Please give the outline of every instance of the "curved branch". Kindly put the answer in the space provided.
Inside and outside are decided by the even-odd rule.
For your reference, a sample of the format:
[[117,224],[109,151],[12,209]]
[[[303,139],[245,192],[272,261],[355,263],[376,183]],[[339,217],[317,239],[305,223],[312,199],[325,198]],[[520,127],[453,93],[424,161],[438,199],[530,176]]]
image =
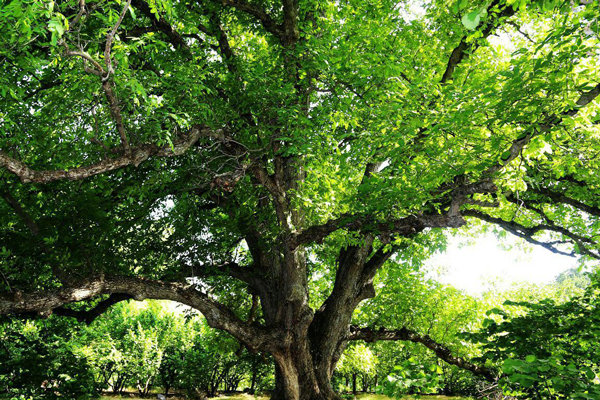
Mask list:
[[496,381],[499,372],[484,366],[474,364],[463,358],[453,355],[449,348],[437,342],[427,335],[421,335],[416,332],[405,327],[393,330],[382,328],[378,330],[374,330],[370,328],[363,328],[351,326],[349,335],[346,340],[361,340],[369,342],[384,340],[393,341],[409,341],[421,344],[433,351],[437,357],[448,363],[469,371],[492,382]]
[[62,306],[53,310],[53,314],[61,316],[70,317],[74,318],[89,325],[97,318],[109,309],[113,305],[126,300],[132,299],[132,296],[125,294],[112,294],[106,299],[98,303],[96,306],[89,310],[76,310]]
[[164,146],[160,147],[153,144],[146,144],[131,148],[129,152],[118,157],[114,158],[107,158],[97,163],[87,166],[65,170],[34,170],[24,163],[0,151],[0,165],[19,177],[23,183],[47,183],[58,180],[79,180],[132,165],[137,166],[148,159],[153,156],[162,157],[171,157],[181,155],[191,147],[203,136],[212,136],[215,132],[209,128],[204,126],[193,126],[186,135],[179,140],[173,143],[173,146]]
[[176,48],[181,48],[187,51],[189,47],[182,36],[174,29],[172,25],[161,16],[157,16],[153,14],[146,0],[132,0],[131,3],[134,7],[141,11],[151,22],[152,26],[158,31],[163,33]]
[[516,236],[522,238],[530,243],[541,246],[554,253],[574,257],[576,253],[563,251],[556,247],[557,242],[544,242],[534,238],[535,234],[545,231],[559,233],[571,239],[573,243],[577,245],[581,253],[600,260],[600,253],[592,251],[587,246],[598,244],[589,238],[588,238],[575,233],[565,228],[552,223],[541,224],[530,227],[523,225],[513,221],[506,221],[500,218],[491,216],[487,214],[474,210],[466,210],[461,213],[465,216],[475,217],[479,219],[499,226]]
[[[42,315],[47,315],[67,304],[87,300],[104,294],[119,295],[126,295],[136,300],[153,299],[172,300],[189,306],[201,312],[211,327],[224,330],[253,350],[262,350],[269,349],[277,343],[281,343],[280,332],[268,332],[259,326],[246,323],[239,318],[228,308],[196,289],[195,285],[149,280],[144,278],[125,276],[115,276],[113,277],[100,277],[83,282],[76,286],[64,287],[58,290],[25,294],[18,292],[10,296],[0,296],[0,314],[27,314],[36,313]],[[59,313],[70,313],[61,309]]]
[[213,28],[215,31],[213,35],[217,40],[218,44],[218,49],[222,55],[225,63],[229,71],[233,74],[240,80],[239,71],[235,59],[235,55],[232,49],[229,41],[228,36],[223,27],[220,20],[216,14],[212,14],[210,18]]
[[600,93],[600,82],[590,90],[581,94],[576,102],[574,107],[559,114],[550,115],[537,125],[530,128],[512,142],[511,146],[506,155],[502,158],[501,162],[489,168],[484,172],[484,176],[493,174],[509,164],[517,157],[534,136],[550,131],[554,127],[560,124],[565,116],[573,116],[577,114],[581,108],[587,105],[596,99]]
[[216,265],[196,264],[192,265],[182,264],[184,270],[189,271],[193,271],[193,276],[183,274],[182,277],[183,278],[217,276],[229,276],[247,284],[251,291],[254,291],[262,294],[266,292],[267,283],[265,281],[258,271],[254,264],[247,266],[242,266],[234,262],[229,262]]
[[[478,182],[460,185],[452,190],[452,200],[449,212],[445,215],[436,214],[432,215],[416,215],[410,216],[386,223],[380,223],[374,222],[371,216],[355,216],[346,214],[336,219],[332,219],[324,224],[310,227],[292,236],[290,246],[294,248],[300,245],[315,242],[319,243],[330,234],[340,229],[357,230],[363,230],[367,229],[387,234],[394,234],[406,236],[419,232],[428,227],[459,227],[464,224],[460,211],[461,206],[470,201],[467,196],[477,193],[489,193],[497,190],[489,176],[499,171],[514,160],[535,135],[548,131],[561,122],[563,116],[573,116],[578,113],[579,109],[591,103],[600,93],[600,82],[592,89],[582,94],[576,102],[575,107],[560,114],[547,117],[539,126],[524,134],[512,142],[510,149],[500,163],[489,168],[483,173],[484,178]],[[441,191],[448,188],[441,187]],[[526,240],[534,240],[530,238]]]
[[427,228],[450,227],[460,227],[465,223],[460,215],[452,216],[444,214],[416,215],[409,216],[402,218],[385,222],[376,222],[372,216],[358,216],[346,214],[336,219],[333,219],[321,225],[314,225],[292,236],[289,243],[292,248],[305,244],[314,243],[312,242],[320,243],[329,235],[334,232],[341,229],[345,229],[353,231],[374,232],[386,235],[391,235],[410,236]]
[[372,281],[375,275],[380,268],[384,265],[386,261],[390,258],[397,252],[400,247],[399,245],[391,245],[389,249],[384,244],[368,259],[363,268],[362,275],[362,283],[365,284],[372,285]]
[[561,192],[556,192],[550,189],[541,186],[539,187],[532,187],[528,188],[528,191],[547,197],[557,202],[567,204],[573,207],[583,211],[591,215],[600,216],[600,208],[598,207],[589,205],[577,200],[570,197]]

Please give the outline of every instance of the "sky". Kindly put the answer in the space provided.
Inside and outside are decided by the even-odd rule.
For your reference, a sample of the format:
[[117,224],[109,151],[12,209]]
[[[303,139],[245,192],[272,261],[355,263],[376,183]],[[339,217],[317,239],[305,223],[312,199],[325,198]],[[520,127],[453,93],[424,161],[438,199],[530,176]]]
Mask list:
[[452,237],[445,252],[435,255],[426,262],[426,267],[433,278],[443,283],[449,284],[472,295],[479,295],[493,287],[497,289],[508,289],[511,285],[521,282],[527,282],[539,284],[549,283],[555,279],[557,275],[569,269],[578,267],[578,262],[576,258],[555,254],[541,247],[529,245],[520,239],[511,236],[501,239],[490,233],[478,238],[476,241],[462,237]]

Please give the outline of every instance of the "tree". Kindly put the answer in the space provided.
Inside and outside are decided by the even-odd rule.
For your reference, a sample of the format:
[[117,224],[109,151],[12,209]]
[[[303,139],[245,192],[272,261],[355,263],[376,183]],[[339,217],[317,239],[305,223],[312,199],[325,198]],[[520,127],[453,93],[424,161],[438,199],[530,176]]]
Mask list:
[[337,371],[342,375],[346,377],[346,381],[351,384],[352,394],[357,395],[357,377],[360,375],[363,381],[363,389],[365,385],[365,377],[372,375],[375,371],[377,360],[376,356],[363,344],[359,344],[347,349],[347,350],[342,356],[339,361]]
[[501,383],[506,387],[505,391],[518,398],[535,399],[580,399],[597,398],[600,394],[600,385],[597,379],[600,367],[600,353],[597,348],[597,322],[600,318],[600,283],[597,274],[586,291],[560,304],[552,299],[544,299],[538,302],[508,301],[504,305],[521,307],[525,312],[520,316],[511,317],[504,309],[493,309],[490,314],[497,319],[488,318],[484,322],[484,328],[476,333],[469,334],[468,338],[480,343],[484,352],[481,358],[501,364],[504,375]]
[[[118,2],[13,0],[1,8],[0,127],[1,206],[0,313],[65,315],[89,322],[116,302],[132,297],[174,300],[202,312],[211,326],[228,332],[249,350],[272,354],[276,368],[275,399],[334,399],[330,379],[343,349],[353,340],[403,340],[423,344],[444,360],[492,380],[497,372],[452,354],[448,347],[415,330],[352,326],[352,314],[361,302],[376,295],[373,279],[384,263],[401,263],[415,251],[423,255],[443,242],[443,232],[480,220],[558,253],[598,259],[598,124],[598,9],[592,2],[520,1],[508,0],[411,3],[390,1],[238,0],[215,1],[129,0]],[[329,276],[331,286],[320,305],[312,297],[314,276]],[[93,303],[73,307],[68,304],[93,299]]]
[[65,345],[65,339],[75,334],[78,328],[68,321],[48,321],[43,324],[36,324],[31,321],[23,321],[15,320],[1,324],[0,330],[0,357],[3,361],[0,365],[0,392],[9,394],[7,398],[61,399],[59,398],[88,399],[97,396],[97,387],[95,383],[91,367],[85,358],[80,356],[71,345]]

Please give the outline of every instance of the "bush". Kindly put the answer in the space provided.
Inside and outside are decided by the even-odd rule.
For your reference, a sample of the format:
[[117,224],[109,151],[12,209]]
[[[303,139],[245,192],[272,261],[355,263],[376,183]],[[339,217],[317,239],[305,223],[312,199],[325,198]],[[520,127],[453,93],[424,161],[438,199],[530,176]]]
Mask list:
[[25,399],[29,397],[33,399],[72,399],[83,400],[92,398],[97,396],[95,381],[86,359],[77,354],[70,346],[65,344],[72,328],[63,322],[53,319],[41,323],[13,321],[0,326],[0,387],[0,391],[4,391],[17,399]]
[[466,335],[472,340],[481,344],[485,353],[480,361],[491,361],[501,366],[504,376],[501,382],[506,394],[525,399],[600,399],[600,349],[598,345],[600,337],[600,281],[596,276],[583,294],[563,303],[548,299],[533,303],[507,301],[504,305],[523,308],[522,316],[510,317],[504,310],[498,309],[491,310],[490,317],[484,323],[484,329],[478,333]]

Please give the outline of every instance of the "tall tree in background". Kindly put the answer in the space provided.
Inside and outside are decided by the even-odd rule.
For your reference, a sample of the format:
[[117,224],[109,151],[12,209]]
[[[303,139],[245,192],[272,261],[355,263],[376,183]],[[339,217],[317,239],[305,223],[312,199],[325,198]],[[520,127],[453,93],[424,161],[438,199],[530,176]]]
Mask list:
[[[600,92],[598,6],[593,2],[528,1],[456,2],[273,0],[180,1],[176,0],[66,1],[13,0],[0,8],[0,174],[1,314],[61,314],[89,322],[115,302],[130,298],[170,299],[202,311],[210,326],[227,331],[249,349],[272,354],[276,364],[275,399],[334,399],[330,378],[343,349],[351,340],[406,340],[424,344],[444,360],[492,380],[495,372],[452,355],[448,348],[412,330],[352,326],[352,314],[360,302],[375,295],[373,279],[384,263],[400,262],[438,246],[443,228],[458,228],[473,220],[483,220],[557,253],[599,259],[599,134],[597,97]],[[323,303],[311,308],[313,277],[329,277],[332,285]],[[98,298],[92,305],[71,307],[66,304]]]

